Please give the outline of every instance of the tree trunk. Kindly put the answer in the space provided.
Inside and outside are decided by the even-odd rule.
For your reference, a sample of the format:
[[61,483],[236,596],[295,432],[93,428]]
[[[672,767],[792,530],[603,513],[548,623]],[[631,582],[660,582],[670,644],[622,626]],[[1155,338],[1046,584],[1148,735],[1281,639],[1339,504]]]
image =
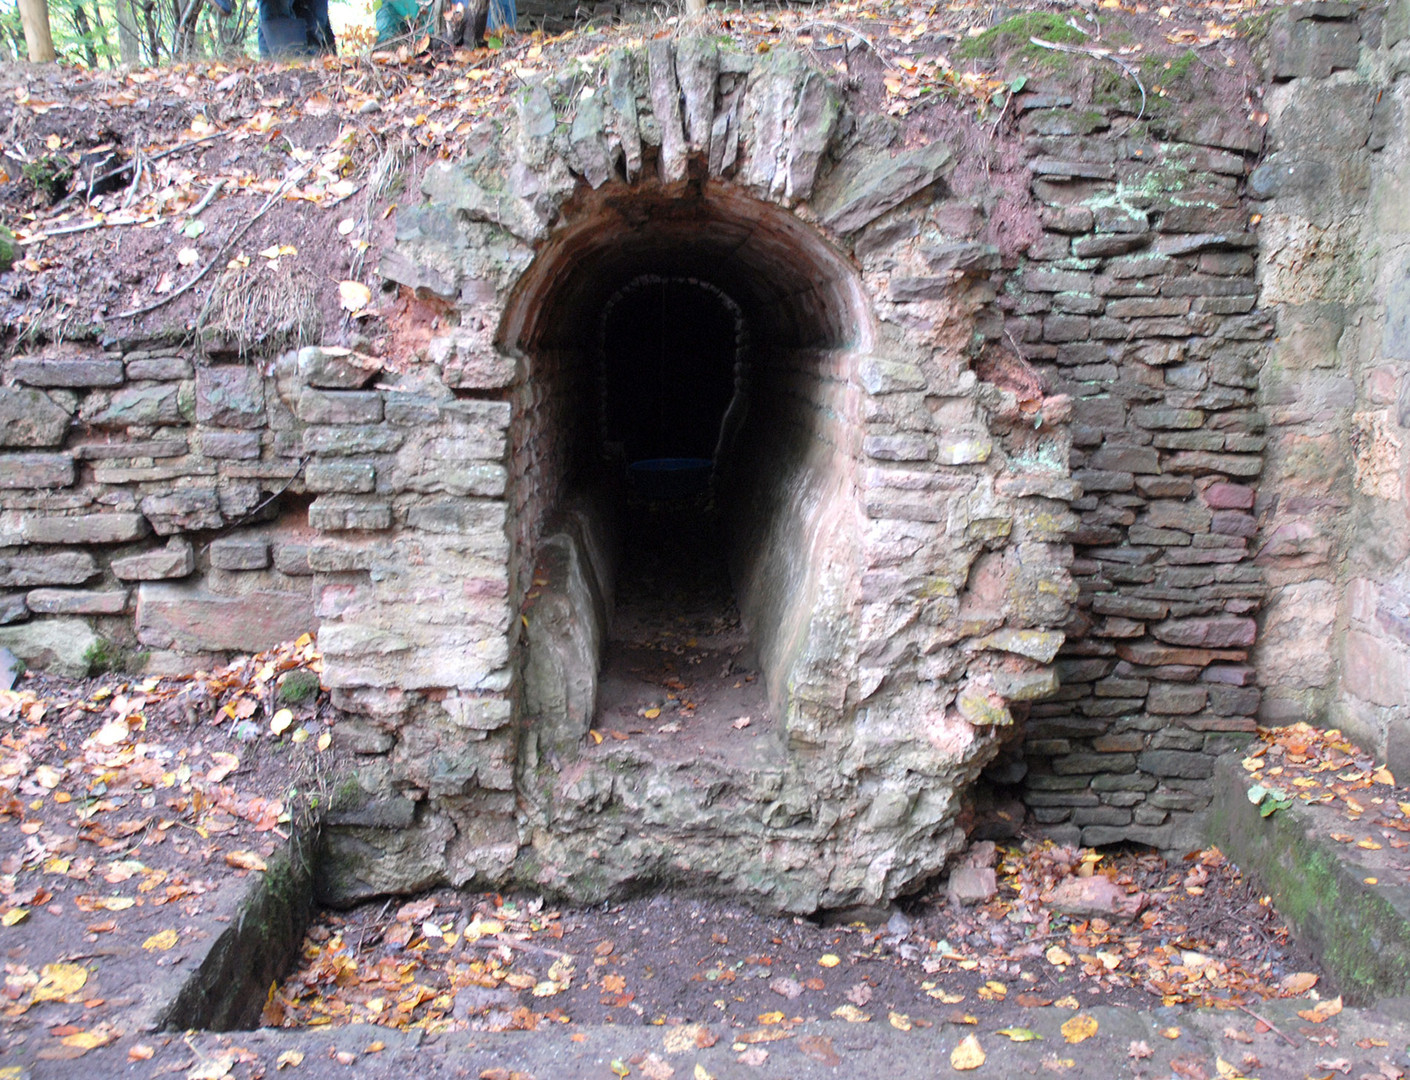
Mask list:
[[19,7],[30,61],[35,63],[52,62],[57,59],[53,43],[46,0],[19,0]]
[[93,32],[86,13],[81,3],[73,3],[71,10],[74,26],[81,39],[86,61],[91,69],[96,70],[98,66],[98,57]]
[[121,62],[131,67],[140,66],[142,58],[140,32],[136,14],[128,0],[114,0],[113,5],[114,17],[118,25],[118,37]]

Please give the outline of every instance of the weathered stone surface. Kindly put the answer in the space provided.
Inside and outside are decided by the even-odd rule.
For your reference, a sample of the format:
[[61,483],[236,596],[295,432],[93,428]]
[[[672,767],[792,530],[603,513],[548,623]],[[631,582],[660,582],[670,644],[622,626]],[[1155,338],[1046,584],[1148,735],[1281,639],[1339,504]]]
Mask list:
[[0,454],[0,489],[16,490],[21,489],[47,489],[67,487],[75,482],[75,463],[72,455],[60,453],[27,453],[23,454]]
[[62,444],[71,422],[70,414],[41,390],[15,387],[0,387],[0,447],[54,447]]
[[1256,624],[1253,619],[1230,616],[1213,616],[1200,618],[1172,619],[1151,626],[1151,633],[1160,640],[1172,645],[1219,649],[1249,647],[1255,642]]
[[127,589],[109,590],[86,590],[42,588],[31,590],[26,597],[28,609],[37,614],[81,615],[88,614],[120,614],[126,610],[129,593]]
[[967,906],[985,903],[997,894],[997,882],[996,871],[991,867],[959,866],[950,873],[947,886],[947,893],[953,901],[961,905]]
[[143,583],[138,589],[136,625],[139,642],[152,647],[196,652],[217,651],[257,652],[317,629],[311,594],[257,590],[240,597],[216,596],[196,585]]
[[82,584],[98,574],[97,562],[90,553],[79,551],[62,551],[44,555],[26,554],[0,556],[0,587],[24,587],[49,585]]
[[270,562],[270,542],[263,537],[227,536],[212,541],[209,547],[209,557],[213,568],[233,571],[266,569]]
[[26,515],[21,526],[21,533],[30,543],[59,544],[117,543],[140,539],[151,531],[143,515],[131,513],[101,513],[72,516],[48,515]]
[[326,346],[321,347],[312,346],[299,349],[297,364],[300,376],[308,386],[325,389],[361,389],[378,374],[382,365],[377,359],[345,348]]
[[298,401],[297,414],[302,421],[317,424],[374,424],[383,418],[383,396],[375,391],[323,391],[308,389],[301,394]]
[[324,531],[383,530],[392,526],[391,506],[385,502],[361,500],[354,497],[326,495],[319,498],[310,506],[308,519],[311,527]]
[[86,621],[76,618],[48,618],[17,624],[0,626],[0,648],[8,649],[29,667],[72,678],[82,678],[89,674],[89,656],[100,640]]
[[194,550],[190,541],[183,537],[171,537],[164,548],[116,559],[110,564],[113,574],[122,581],[160,580],[184,577],[193,572],[195,568]]
[[200,433],[200,447],[202,455],[212,458],[226,460],[257,460],[261,454],[261,434],[257,431],[235,430],[208,430]]
[[78,388],[119,386],[124,382],[124,368],[121,360],[99,356],[69,355],[18,356],[10,365],[10,374],[16,382],[29,386]]
[[855,232],[942,177],[952,165],[953,154],[949,147],[937,142],[899,154],[892,158],[878,156],[848,180],[828,184],[814,202],[826,226],[843,235]]
[[264,381],[257,367],[247,365],[223,365],[199,368],[196,374],[195,401],[196,419],[200,423],[226,427],[247,428],[262,428],[265,423],[264,400]]
[[365,462],[336,461],[313,462],[305,469],[305,486],[308,491],[318,493],[364,493],[373,491],[376,485],[376,470],[373,464]]
[[174,425],[182,422],[180,385],[171,383],[126,388],[109,394],[103,393],[94,394],[85,399],[80,409],[80,418],[92,426],[102,428],[123,428],[139,426]]
[[170,535],[188,530],[218,528],[225,523],[218,496],[214,487],[185,489],[166,495],[150,495],[140,501],[140,509],[158,535]]
[[25,601],[25,594],[21,592],[13,592],[11,593],[0,593],[0,625],[7,625],[27,619],[29,613]]

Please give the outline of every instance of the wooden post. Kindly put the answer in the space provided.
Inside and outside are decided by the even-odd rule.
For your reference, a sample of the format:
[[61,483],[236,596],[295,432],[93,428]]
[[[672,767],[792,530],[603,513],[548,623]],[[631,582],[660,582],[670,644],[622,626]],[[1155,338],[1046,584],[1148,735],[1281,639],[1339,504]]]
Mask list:
[[19,8],[30,61],[35,63],[52,62],[57,58],[53,43],[46,0],[19,0]]

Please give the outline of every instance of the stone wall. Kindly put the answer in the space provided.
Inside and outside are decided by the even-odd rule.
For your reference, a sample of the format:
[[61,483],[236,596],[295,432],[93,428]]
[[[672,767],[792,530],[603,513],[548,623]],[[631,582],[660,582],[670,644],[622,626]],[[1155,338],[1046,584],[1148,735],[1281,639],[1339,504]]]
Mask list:
[[1406,574],[1410,532],[1406,527],[1407,428],[1410,424],[1410,147],[1406,137],[1410,7],[1400,0],[1384,7],[1331,3],[1296,6],[1275,26],[1268,68],[1269,153],[1249,182],[1260,212],[1262,303],[1276,319],[1276,336],[1258,388],[1270,428],[1269,468],[1260,492],[1258,552],[1271,589],[1256,658],[1265,699],[1262,715],[1270,724],[1303,720],[1341,727],[1400,772],[1410,767],[1410,580]]
[[9,360],[0,392],[0,641],[28,662],[70,674],[84,674],[92,663],[140,650],[153,669],[189,665],[190,654],[263,648],[313,628],[308,556],[311,531],[294,505],[278,497],[299,495],[302,446],[291,404],[281,395],[289,366],[267,372],[253,365],[197,365],[191,349],[146,342],[59,346]]
[[1020,126],[1042,229],[1007,284],[1008,332],[1056,391],[1072,396],[1072,509],[1078,513],[1073,570],[1082,594],[1059,661],[1061,689],[1033,708],[1027,731],[1025,802],[1055,836],[1094,845],[1126,838],[1168,848],[1198,842],[1198,813],[1208,805],[1213,757],[1238,733],[1253,731],[1260,695],[1249,659],[1263,587],[1251,546],[1256,479],[1262,470],[1263,418],[1254,397],[1270,322],[1256,309],[1255,248],[1244,188],[1264,141],[1259,124],[1219,103],[1142,101],[1128,81],[1082,100],[1066,94],[1037,94],[1024,100]]
[[[12,641],[43,642],[47,621],[68,613],[163,654],[233,649],[240,612],[273,611],[268,633],[290,634],[321,622],[320,642],[362,791],[333,816],[334,900],[439,882],[519,882],[590,899],[670,881],[743,893],[768,906],[796,911],[890,898],[940,869],[961,843],[962,792],[1021,730],[1027,744],[1003,772],[1054,835],[1091,844],[1130,839],[1170,848],[1197,841],[1214,755],[1268,717],[1335,700],[1334,670],[1317,667],[1305,609],[1398,658],[1398,552],[1386,514],[1399,507],[1399,248],[1368,243],[1395,230],[1393,200],[1363,197],[1355,237],[1298,208],[1302,156],[1322,139],[1367,192],[1388,190],[1405,150],[1373,146],[1392,106],[1369,101],[1402,49],[1373,15],[1326,5],[1275,21],[1269,53],[1298,78],[1273,91],[1270,162],[1257,107],[1221,100],[1195,57],[1146,101],[1107,64],[1034,78],[1011,104],[1018,132],[958,155],[945,140],[905,145],[887,119],[853,115],[826,76],[786,49],[750,56],[708,41],[662,39],[522,92],[515,117],[477,132],[466,159],[431,166],[379,266],[385,279],[451,306],[452,325],[401,372],[344,350],[315,347],[246,367],[137,344],[72,346],[10,361],[0,395],[7,445],[0,469],[0,571]],[[597,336],[603,304],[641,275],[688,275],[727,292],[747,326],[750,404],[730,509],[740,605],[761,657],[778,729],[756,760],[690,763],[584,740],[611,583],[611,529],[581,466],[596,454]],[[1364,377],[1338,374],[1316,346],[1352,324],[1368,350]],[[1337,252],[1369,251],[1373,306],[1353,310]],[[1359,127],[1297,120],[1307,94],[1356,105]],[[1322,258],[1330,292],[1307,303],[1293,282]],[[1259,665],[1251,661],[1266,570],[1275,589]],[[1359,677],[1391,723],[1399,691]],[[1338,480],[1361,462],[1356,500],[1338,501]],[[1334,551],[1354,553],[1346,583],[1332,571]],[[1260,480],[1269,422],[1275,483]],[[1282,663],[1271,643],[1288,641],[1306,660]],[[1366,71],[1322,78],[1353,56]],[[1349,539],[1317,540],[1341,516]]]

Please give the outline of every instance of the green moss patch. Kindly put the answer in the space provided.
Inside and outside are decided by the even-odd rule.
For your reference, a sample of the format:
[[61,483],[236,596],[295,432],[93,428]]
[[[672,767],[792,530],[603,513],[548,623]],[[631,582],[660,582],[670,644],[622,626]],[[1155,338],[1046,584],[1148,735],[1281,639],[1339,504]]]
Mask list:
[[1067,63],[1067,55],[1034,45],[1030,39],[1037,38],[1060,44],[1083,44],[1088,36],[1071,26],[1059,15],[1049,12],[1031,12],[1015,16],[962,43],[955,52],[961,59],[991,59],[1016,53],[1030,59],[1040,59],[1060,65]]

